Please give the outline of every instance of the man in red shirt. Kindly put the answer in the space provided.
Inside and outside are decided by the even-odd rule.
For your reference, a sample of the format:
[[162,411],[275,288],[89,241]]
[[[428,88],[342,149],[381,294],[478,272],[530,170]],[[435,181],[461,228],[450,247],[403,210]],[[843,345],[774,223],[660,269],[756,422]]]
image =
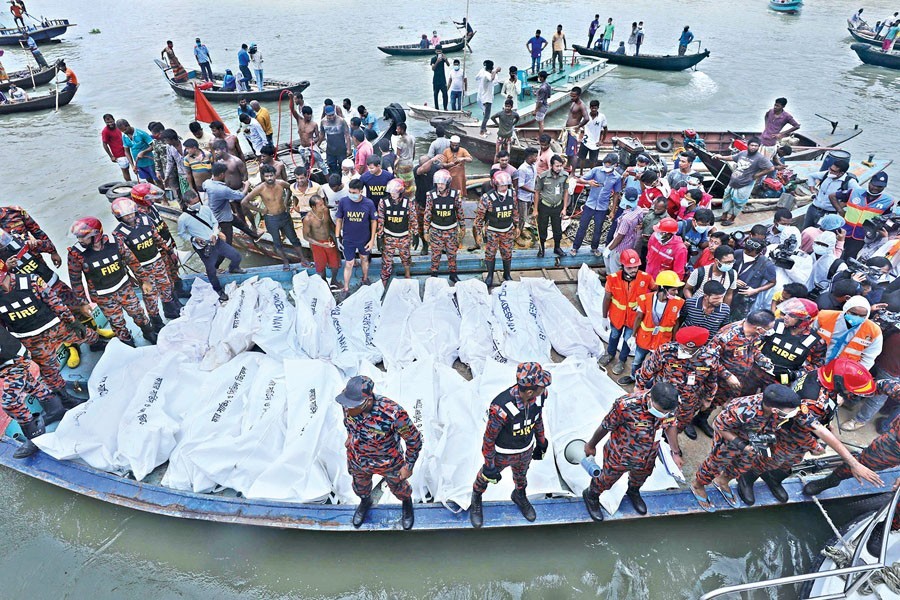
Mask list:
[[130,174],[130,165],[125,154],[122,138],[122,134],[115,125],[115,120],[113,115],[107,113],[103,117],[105,125],[101,132],[101,139],[103,148],[112,162],[117,164],[121,170],[125,181],[131,181]]
[[688,253],[687,248],[681,238],[677,236],[678,224],[676,220],[671,218],[664,218],[653,228],[654,232],[648,243],[646,272],[654,278],[662,271],[670,270],[675,272],[683,281]]

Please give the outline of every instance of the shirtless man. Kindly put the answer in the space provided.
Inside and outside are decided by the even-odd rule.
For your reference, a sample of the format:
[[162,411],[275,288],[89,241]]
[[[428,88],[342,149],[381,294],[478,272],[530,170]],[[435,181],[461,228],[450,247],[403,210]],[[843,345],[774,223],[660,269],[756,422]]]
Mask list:
[[242,161],[246,160],[241,148],[239,140],[236,135],[226,133],[224,124],[220,121],[214,121],[210,123],[210,129],[214,138],[217,139],[226,141],[228,152]]
[[274,167],[276,174],[276,179],[286,180],[288,179],[286,166],[282,161],[275,159],[275,147],[271,144],[267,144],[260,149],[260,165],[268,165]]
[[[216,139],[212,145],[215,162],[224,163],[227,169],[224,178],[225,184],[233,190],[242,190],[249,177],[244,161],[231,154],[228,149],[227,142],[222,139]],[[231,205],[234,216],[233,225],[237,228],[256,239],[260,234],[256,231],[255,226],[247,224],[247,219],[242,209],[240,201],[232,201]]]
[[303,105],[302,96],[299,101],[300,110],[295,106],[294,99],[294,95],[289,95],[289,106],[292,116],[297,120],[298,128],[298,134],[301,147],[308,148],[319,142],[319,126],[313,119],[313,112],[311,107]]
[[310,244],[316,271],[322,278],[327,280],[326,273],[326,267],[331,270],[331,276],[330,287],[334,290],[340,289],[337,280],[337,276],[340,269],[340,256],[334,239],[334,226],[327,205],[320,196],[312,196],[309,201],[310,211],[303,219],[303,234],[306,241]]
[[[260,170],[263,182],[252,189],[240,202],[241,206],[245,212],[251,211],[261,214],[265,222],[266,230],[272,237],[274,248],[283,261],[283,270],[290,270],[290,264],[286,255],[282,237],[282,233],[291,243],[293,251],[299,262],[303,262],[300,250],[300,241],[293,227],[293,223],[284,200],[286,191],[290,185],[287,181],[276,178],[276,169],[270,165],[261,165]],[[262,200],[262,207],[258,207],[250,201],[257,197]]]
[[588,115],[588,110],[581,98],[582,89],[576,86],[571,89],[570,94],[571,103],[567,117],[565,128],[567,135],[565,149],[565,154],[568,159],[568,164],[572,165],[577,168],[579,137],[580,130],[590,119]]

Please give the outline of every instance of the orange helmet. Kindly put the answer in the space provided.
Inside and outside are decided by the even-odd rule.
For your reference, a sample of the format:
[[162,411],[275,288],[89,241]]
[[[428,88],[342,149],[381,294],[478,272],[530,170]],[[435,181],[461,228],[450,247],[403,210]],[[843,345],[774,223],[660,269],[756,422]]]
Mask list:
[[696,130],[692,129],[685,129],[683,132],[683,136],[687,138],[695,138],[697,135]]
[[449,171],[445,169],[440,169],[434,174],[433,178],[434,184],[448,184],[452,181],[452,177]]
[[632,267],[641,265],[641,260],[639,254],[634,250],[630,248],[622,251],[619,258],[620,263],[624,267]]
[[111,211],[118,220],[125,216],[133,214],[137,212],[137,206],[135,202],[129,198],[125,197],[114,199],[111,205]]
[[660,222],[653,227],[654,231],[668,233],[676,234],[678,231],[678,222],[674,219],[666,217],[668,218],[663,218]]
[[387,183],[386,188],[386,192],[391,195],[396,194],[402,194],[405,189],[405,183],[402,179],[394,178]]
[[103,230],[102,223],[96,217],[85,217],[74,222],[70,230],[73,235],[79,240],[85,238],[90,239],[92,244],[96,238],[103,235]]
[[829,390],[861,396],[869,396],[875,393],[876,387],[873,377],[860,363],[844,358],[838,358],[817,369],[818,380],[822,386]]
[[494,185],[499,186],[508,186],[512,185],[512,179],[510,175],[505,171],[498,171],[493,174],[493,181]]
[[817,316],[819,311],[816,303],[808,299],[796,298],[791,298],[780,303],[776,308],[781,314],[804,321],[808,321],[813,319]]

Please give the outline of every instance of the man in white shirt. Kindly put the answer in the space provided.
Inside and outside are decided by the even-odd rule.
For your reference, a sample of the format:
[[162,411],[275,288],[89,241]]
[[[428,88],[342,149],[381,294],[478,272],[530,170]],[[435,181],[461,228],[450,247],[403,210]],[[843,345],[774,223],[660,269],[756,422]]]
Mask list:
[[518,111],[518,98],[521,91],[521,84],[518,78],[518,70],[516,66],[511,66],[509,69],[509,78],[503,82],[501,89],[501,95],[505,98],[512,98],[513,102],[513,111]]
[[349,197],[347,183],[344,182],[340,174],[330,174],[328,184],[321,187],[320,190],[325,196],[326,202],[333,220],[337,212],[337,208],[342,198]]
[[449,74],[450,107],[451,111],[462,111],[462,99],[465,89],[465,79],[458,59],[454,59],[452,68]]
[[580,168],[580,174],[583,174],[585,163],[585,159],[588,159],[588,168],[590,169],[596,166],[599,155],[600,147],[605,138],[608,128],[607,121],[605,115],[599,111],[599,100],[591,100],[589,107],[589,121],[583,125],[577,159],[576,168]]
[[494,63],[490,60],[485,60],[483,64],[483,69],[476,75],[477,89],[477,98],[482,107],[483,113],[483,119],[481,123],[481,137],[487,136],[487,123],[489,122],[494,95],[494,86],[496,75],[501,71],[500,67],[494,68]]
[[247,137],[256,155],[260,155],[262,147],[268,144],[265,131],[256,119],[252,118],[246,113],[242,113],[239,118],[242,124],[248,128],[247,133]]
[[521,232],[528,222],[533,209],[531,204],[534,202],[535,186],[537,175],[535,164],[537,162],[538,152],[537,148],[529,147],[525,149],[525,161],[518,167],[517,188],[517,201],[519,213],[519,227]]

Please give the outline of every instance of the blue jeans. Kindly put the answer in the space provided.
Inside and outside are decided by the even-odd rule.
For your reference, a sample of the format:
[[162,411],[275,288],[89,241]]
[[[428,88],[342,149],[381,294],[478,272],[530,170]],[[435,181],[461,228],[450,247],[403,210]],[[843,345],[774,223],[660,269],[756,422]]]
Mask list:
[[631,376],[634,377],[637,372],[640,368],[642,364],[646,357],[651,351],[642,348],[636,345],[635,350],[635,355],[632,366],[631,371]]
[[[861,398],[861,406],[854,420],[865,423],[871,420],[875,415],[880,410],[887,400],[887,395],[877,394],[871,396]],[[875,380],[889,379],[893,378],[888,373],[879,367],[875,367],[872,372]]]
[[616,352],[621,341],[622,346],[619,352],[619,359],[623,364],[627,359],[630,351],[627,342],[633,332],[631,328],[623,326],[621,329],[617,329],[611,325],[609,339],[607,346],[607,352],[611,357],[615,357]]
[[455,111],[461,111],[461,102],[463,91],[450,91],[450,110]]
[[239,69],[242,75],[242,77],[238,79],[239,87],[243,91],[249,90],[249,82],[253,80],[253,77],[248,66],[244,65],[240,65]]
[[482,103],[483,117],[481,124],[481,131],[483,134],[486,130],[488,122],[489,123],[492,107],[492,103]]
[[197,251],[204,265],[207,277],[214,290],[219,293],[223,288],[217,276],[216,266],[224,259],[230,260],[229,268],[229,272],[233,272],[239,269],[242,258],[239,252],[229,245],[224,240],[219,239],[215,246],[206,249],[206,251]]
[[540,55],[536,56],[532,56],[531,71],[535,73],[539,71],[540,67],[541,57]]
[[584,239],[590,222],[594,221],[594,228],[592,233],[591,244],[592,251],[598,249],[600,240],[601,229],[608,213],[608,209],[596,210],[584,205],[578,228],[573,245],[573,249],[578,250],[581,246]]
[[602,49],[604,52],[608,52],[611,40],[612,39],[606,38],[604,38],[603,41],[602,45]]
[[213,81],[213,76],[211,66],[209,62],[198,63],[201,69],[202,77],[209,81]]
[[262,91],[264,86],[263,69],[255,69],[254,72],[255,72],[256,80],[259,90]]

